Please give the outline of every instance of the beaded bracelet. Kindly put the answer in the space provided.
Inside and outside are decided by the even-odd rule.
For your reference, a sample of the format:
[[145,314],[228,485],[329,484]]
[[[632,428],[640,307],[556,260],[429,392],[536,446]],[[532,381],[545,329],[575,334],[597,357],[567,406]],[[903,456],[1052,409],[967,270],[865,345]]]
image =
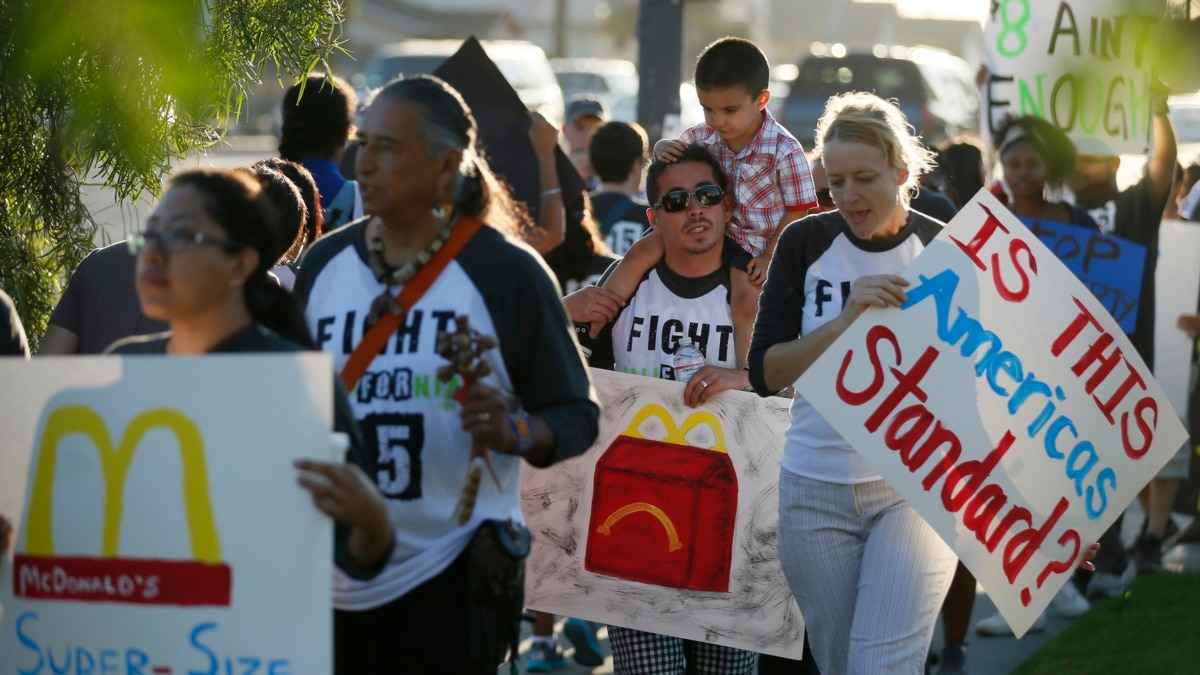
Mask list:
[[507,417],[515,438],[513,453],[519,456],[523,456],[529,453],[534,447],[534,440],[529,415],[523,411],[508,415]]

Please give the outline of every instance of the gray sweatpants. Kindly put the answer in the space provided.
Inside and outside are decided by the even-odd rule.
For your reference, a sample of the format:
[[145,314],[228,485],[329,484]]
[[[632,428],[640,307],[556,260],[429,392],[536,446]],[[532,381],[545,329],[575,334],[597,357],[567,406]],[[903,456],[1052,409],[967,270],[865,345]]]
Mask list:
[[822,675],[896,673],[922,674],[939,611],[956,566],[956,556],[926,522],[883,480],[851,485],[815,480],[783,471],[780,480],[779,519],[779,550],[782,567],[805,621],[812,651]]

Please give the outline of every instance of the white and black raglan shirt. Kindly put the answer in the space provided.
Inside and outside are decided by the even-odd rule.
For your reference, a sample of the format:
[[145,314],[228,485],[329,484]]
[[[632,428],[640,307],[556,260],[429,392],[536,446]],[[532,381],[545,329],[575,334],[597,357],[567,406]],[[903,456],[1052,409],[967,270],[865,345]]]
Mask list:
[[[674,379],[672,366],[674,353],[682,339],[688,338],[701,350],[707,364],[736,369],[736,353],[734,347],[728,263],[709,275],[691,278],[678,275],[661,259],[646,275],[615,321],[607,324],[590,346],[592,352],[589,361],[593,367],[664,379]],[[726,248],[733,245],[726,240]]]
[[[855,280],[865,276],[901,273],[940,231],[943,224],[912,210],[902,231],[887,240],[867,241],[854,237],[839,212],[834,211],[806,217],[782,232],[763,288],[749,355],[751,382],[760,395],[769,395],[764,378],[764,358],[769,347],[807,335],[839,315]],[[787,431],[782,469],[805,477],[846,485],[880,479],[877,473],[802,396],[795,397],[791,405],[791,422]]]
[[[466,314],[473,330],[496,337],[500,346],[485,353],[493,372],[479,381],[509,394],[512,407],[538,415],[555,431],[555,461],[578,455],[589,447],[597,434],[599,405],[550,272],[531,249],[487,226],[477,232],[410,311],[348,397],[374,467],[368,472],[387,499],[396,529],[396,545],[384,571],[366,582],[339,575],[335,580],[335,607],[359,612],[395,600],[444,570],[464,550],[477,527],[486,519],[522,519],[519,503],[520,459],[510,454],[491,453],[503,490],[485,473],[471,522],[459,527],[452,516],[468,472],[472,437],[462,429],[459,405],[452,397],[459,380],[440,384],[435,371],[448,362],[435,353],[437,332],[454,329],[453,318]],[[339,373],[367,330],[366,319],[372,301],[385,289],[370,270],[364,235],[367,220],[360,220],[317,240],[302,262],[294,290],[306,309],[308,325],[318,346],[331,355]]]

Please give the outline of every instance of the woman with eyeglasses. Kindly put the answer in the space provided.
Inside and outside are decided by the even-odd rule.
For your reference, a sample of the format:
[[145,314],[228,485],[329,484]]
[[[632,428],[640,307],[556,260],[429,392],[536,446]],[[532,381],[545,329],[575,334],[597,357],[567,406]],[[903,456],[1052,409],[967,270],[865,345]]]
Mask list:
[[[144,314],[169,323],[168,333],[128,338],[114,344],[107,352],[120,355],[147,354],[186,355],[251,352],[295,352],[314,348],[298,304],[267,272],[292,243],[280,225],[277,212],[257,180],[243,171],[200,169],[175,175],[143,230],[128,240],[137,257],[136,287]],[[346,464],[302,461],[296,467],[323,477],[314,479],[302,474],[298,481],[311,492],[315,506],[336,520],[335,563],[345,573],[363,579],[379,571],[393,545],[392,528],[383,498],[365,474],[361,440],[341,388],[335,398],[335,429],[351,437]]]

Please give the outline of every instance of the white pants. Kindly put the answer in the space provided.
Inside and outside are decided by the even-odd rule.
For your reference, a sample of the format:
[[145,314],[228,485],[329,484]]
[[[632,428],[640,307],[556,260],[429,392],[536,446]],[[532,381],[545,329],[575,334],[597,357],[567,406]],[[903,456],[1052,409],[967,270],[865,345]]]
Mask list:
[[783,471],[780,479],[779,550],[782,567],[805,621],[812,651],[822,675],[900,673],[923,674],[936,619],[956,566],[956,556],[924,520],[883,480],[854,485],[823,482]]

